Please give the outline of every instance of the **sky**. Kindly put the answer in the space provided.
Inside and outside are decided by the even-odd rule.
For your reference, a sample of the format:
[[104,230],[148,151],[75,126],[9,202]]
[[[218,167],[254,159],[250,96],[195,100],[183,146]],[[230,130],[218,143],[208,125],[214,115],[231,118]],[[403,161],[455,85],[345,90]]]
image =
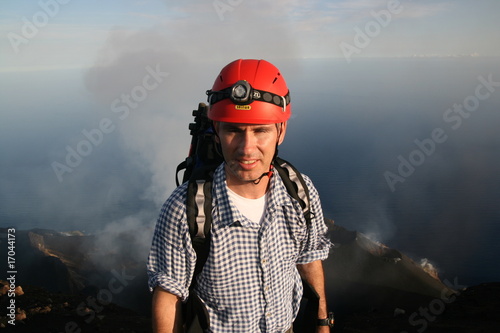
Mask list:
[[[356,47],[360,52],[354,55],[361,57],[458,56],[476,55],[485,56],[499,56],[497,31],[498,26],[497,13],[500,5],[494,0],[475,1],[457,0],[420,1],[410,0],[300,1],[295,0],[265,1],[230,0],[200,1],[174,1],[132,0],[114,1],[42,0],[38,1],[2,1],[0,18],[1,54],[0,71],[33,70],[61,68],[91,68],[98,59],[105,61],[117,54],[106,53],[113,40],[143,33],[143,40],[127,47],[130,52],[142,47],[165,48],[176,51],[188,59],[196,59],[202,52],[205,59],[231,59],[245,54],[249,57],[268,53],[273,58],[343,58],[345,53],[340,46],[348,44]],[[357,48],[355,39],[359,31],[372,35],[369,46]],[[358,46],[364,46],[365,42],[358,41]]]
[[[495,65],[500,57],[500,2],[493,0],[476,1],[456,0],[380,0],[320,1],[280,0],[276,1],[222,0],[152,1],[41,0],[37,1],[2,1],[0,7],[0,226],[15,225],[23,229],[36,227],[86,231],[132,229],[143,224],[144,239],[149,237],[160,206],[174,188],[175,167],[187,154],[189,142],[187,124],[192,121],[191,112],[204,97],[222,66],[237,58],[263,58],[273,62],[285,73],[293,96],[308,98],[329,96],[337,99],[339,105],[367,108],[354,122],[345,114],[339,116],[354,128],[363,121],[372,126],[388,119],[389,113],[380,118],[369,113],[371,102],[390,110],[392,101],[407,105],[424,100],[429,106],[430,129],[440,125],[443,111],[473,92],[479,76],[495,73],[493,80],[500,81]],[[432,98],[403,91],[389,100],[370,100],[374,96],[385,96],[389,82],[396,87],[415,87]],[[390,139],[400,144],[394,156],[411,150],[416,133],[400,129],[408,140]],[[335,61],[335,69],[310,68],[303,62],[316,59]],[[427,59],[446,75],[438,77],[432,66],[422,71],[419,63],[404,64],[408,60]],[[496,132],[494,122],[476,119],[485,137]],[[307,104],[294,109],[294,119],[305,119]],[[468,66],[446,66],[457,59],[467,61]],[[398,160],[386,157],[392,171]],[[407,109],[411,119],[415,106]],[[398,64],[391,70],[392,60]],[[321,83],[321,92],[314,88]],[[379,59],[387,61],[380,67]],[[466,125],[460,132],[466,134]]]

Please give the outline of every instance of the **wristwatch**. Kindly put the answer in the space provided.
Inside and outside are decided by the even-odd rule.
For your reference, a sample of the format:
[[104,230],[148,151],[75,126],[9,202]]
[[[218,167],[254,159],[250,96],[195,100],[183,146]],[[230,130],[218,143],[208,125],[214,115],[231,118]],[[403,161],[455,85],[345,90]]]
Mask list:
[[325,326],[334,327],[334,314],[333,312],[329,312],[328,317],[324,319],[317,319],[317,326]]

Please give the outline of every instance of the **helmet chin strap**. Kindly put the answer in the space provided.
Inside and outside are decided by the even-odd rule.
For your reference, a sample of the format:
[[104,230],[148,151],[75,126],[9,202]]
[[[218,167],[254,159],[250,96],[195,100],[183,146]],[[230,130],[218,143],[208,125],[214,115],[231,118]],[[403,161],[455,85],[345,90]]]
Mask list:
[[253,181],[253,184],[258,185],[263,177],[265,176],[269,176],[267,177],[271,178],[273,174],[273,167],[271,164],[269,171],[264,173],[258,178]]
[[273,164],[278,154],[278,143],[276,143],[276,146],[274,155],[268,172],[263,173],[263,174],[252,182],[256,185],[258,185],[259,184],[263,177],[267,176],[270,178],[271,178],[274,172],[273,170],[274,168]]

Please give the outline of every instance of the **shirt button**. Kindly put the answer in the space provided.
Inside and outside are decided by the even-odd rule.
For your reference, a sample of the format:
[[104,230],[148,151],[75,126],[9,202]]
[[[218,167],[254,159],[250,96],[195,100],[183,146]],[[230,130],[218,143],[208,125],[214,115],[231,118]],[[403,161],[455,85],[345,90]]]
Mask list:
[[262,262],[262,264],[267,264],[267,259],[263,259]]

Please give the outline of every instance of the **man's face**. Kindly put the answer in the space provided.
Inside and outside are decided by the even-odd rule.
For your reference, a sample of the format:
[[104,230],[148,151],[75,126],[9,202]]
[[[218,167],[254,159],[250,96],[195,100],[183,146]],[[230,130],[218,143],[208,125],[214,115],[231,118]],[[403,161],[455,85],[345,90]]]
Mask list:
[[286,129],[286,123],[280,125],[272,124],[257,125],[253,124],[238,124],[232,123],[216,122],[214,125],[219,137],[223,155],[226,162],[226,178],[229,186],[234,185],[243,185],[254,181],[259,178],[262,174],[268,172],[277,146],[283,141]]

